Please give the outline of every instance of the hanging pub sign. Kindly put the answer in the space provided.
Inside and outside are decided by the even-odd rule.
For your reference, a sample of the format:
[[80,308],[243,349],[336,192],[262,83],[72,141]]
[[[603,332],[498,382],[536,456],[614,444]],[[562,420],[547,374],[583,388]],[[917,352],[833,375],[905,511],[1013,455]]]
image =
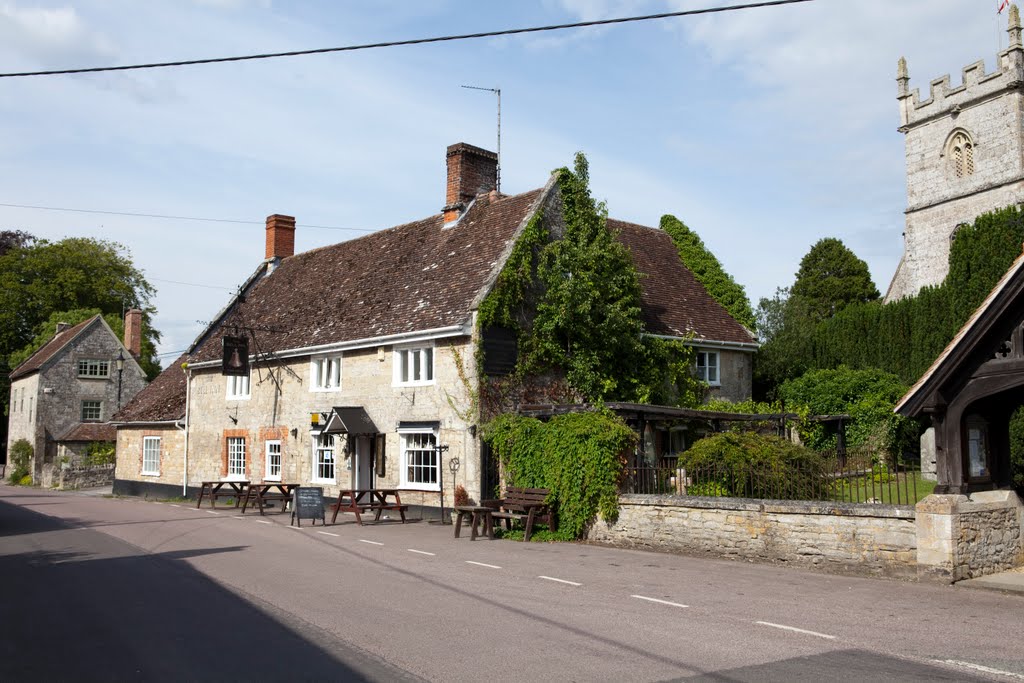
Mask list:
[[230,376],[247,376],[249,371],[248,337],[224,336],[222,340],[223,344],[222,365],[222,374]]

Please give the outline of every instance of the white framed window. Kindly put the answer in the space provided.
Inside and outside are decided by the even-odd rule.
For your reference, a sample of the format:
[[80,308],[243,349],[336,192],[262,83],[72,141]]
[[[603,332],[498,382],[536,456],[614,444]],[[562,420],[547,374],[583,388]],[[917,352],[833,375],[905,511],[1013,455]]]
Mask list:
[[343,358],[339,355],[326,357],[316,358],[311,361],[310,368],[310,387],[312,391],[338,391],[341,386],[341,362]]
[[160,475],[160,462],[161,438],[157,436],[145,436],[143,440],[142,474],[156,476]]
[[98,359],[80,359],[78,362],[78,377],[83,378],[108,378],[110,374],[110,361]]
[[83,400],[81,403],[81,421],[100,421],[102,413],[102,402],[97,400]]
[[393,354],[394,358],[393,365],[393,382],[395,386],[432,384],[434,380],[434,348],[430,346],[418,346],[414,347],[396,348]]
[[227,376],[226,398],[234,400],[249,399],[251,395],[250,390],[250,383],[251,371],[250,374],[243,376]]
[[719,362],[719,353],[715,351],[698,350],[696,354],[697,360],[696,365],[698,378],[712,386],[716,386],[720,384]]
[[313,457],[313,481],[327,483],[336,483],[336,440],[334,434],[314,434],[313,445],[314,450]]
[[244,437],[227,437],[227,444],[228,456],[227,477],[233,479],[246,479],[246,442]]
[[439,490],[438,453],[436,449],[437,437],[435,430],[400,430],[401,454],[401,486],[429,490]]
[[277,440],[266,441],[265,452],[266,450],[266,464],[265,468],[264,479],[268,481],[281,481],[282,457],[281,441]]

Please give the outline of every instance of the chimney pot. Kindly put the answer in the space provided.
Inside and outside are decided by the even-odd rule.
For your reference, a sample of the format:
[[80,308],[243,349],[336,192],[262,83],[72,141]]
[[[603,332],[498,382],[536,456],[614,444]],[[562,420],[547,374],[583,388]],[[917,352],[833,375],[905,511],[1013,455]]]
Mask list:
[[292,256],[294,252],[295,217],[281,214],[274,214],[267,217],[266,222],[266,247],[265,258],[270,259],[274,258],[281,259]]
[[135,359],[140,358],[141,352],[141,335],[142,311],[138,309],[128,309],[125,315],[124,328],[124,345]]
[[495,190],[497,185],[497,155],[493,152],[464,143],[458,143],[448,147],[446,152],[447,170],[446,204],[443,210],[445,223],[454,221],[462,214],[466,207],[477,195]]

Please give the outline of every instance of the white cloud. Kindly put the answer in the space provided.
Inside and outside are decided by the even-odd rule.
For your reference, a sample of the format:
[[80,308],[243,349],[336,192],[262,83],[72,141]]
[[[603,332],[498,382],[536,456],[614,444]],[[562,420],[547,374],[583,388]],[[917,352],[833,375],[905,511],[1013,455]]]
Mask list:
[[79,66],[83,63],[93,63],[108,59],[115,53],[111,43],[101,32],[86,25],[74,8],[56,8],[52,9],[20,7],[13,3],[2,3],[0,7],[0,54],[8,61],[22,62],[26,61],[47,66]]

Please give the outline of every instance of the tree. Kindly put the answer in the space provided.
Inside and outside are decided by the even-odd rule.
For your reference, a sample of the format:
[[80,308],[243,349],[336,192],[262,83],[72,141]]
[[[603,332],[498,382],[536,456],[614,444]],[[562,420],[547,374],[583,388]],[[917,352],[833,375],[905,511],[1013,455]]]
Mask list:
[[712,297],[735,319],[749,329],[754,330],[756,324],[754,314],[743,286],[736,283],[732,276],[727,273],[718,259],[706,247],[698,235],[679,219],[671,215],[663,215],[660,221],[660,226],[673,240],[683,263],[694,275]]
[[804,299],[791,296],[789,288],[778,288],[773,298],[762,298],[759,303],[756,316],[761,345],[754,359],[754,395],[772,400],[778,398],[777,389],[785,381],[800,376],[814,365],[814,333],[818,323]]
[[867,264],[859,258],[837,238],[825,238],[818,241],[803,258],[791,290],[791,299],[798,298],[803,300],[811,316],[817,320],[828,319],[851,303],[873,301],[879,299],[879,293],[871,278]]
[[0,257],[13,249],[29,246],[35,239],[32,235],[26,232],[18,230],[5,230],[0,232]]

